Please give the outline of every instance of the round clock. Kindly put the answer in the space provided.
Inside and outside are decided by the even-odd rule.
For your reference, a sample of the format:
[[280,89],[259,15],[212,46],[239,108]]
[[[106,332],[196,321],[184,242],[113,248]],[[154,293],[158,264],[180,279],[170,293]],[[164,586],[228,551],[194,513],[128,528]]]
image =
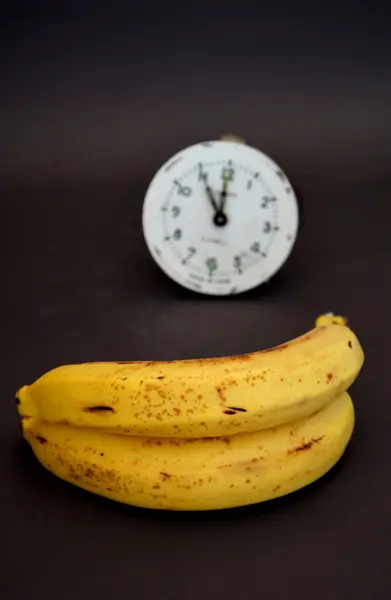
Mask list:
[[223,139],[193,145],[179,152],[171,158],[157,171],[147,190],[143,206],[142,223],[145,240],[152,257],[163,271],[178,284],[200,293],[215,295],[237,294],[258,286],[272,277],[282,266],[291,252],[297,235],[299,220],[298,202],[291,183],[278,165],[261,151],[237,140]]

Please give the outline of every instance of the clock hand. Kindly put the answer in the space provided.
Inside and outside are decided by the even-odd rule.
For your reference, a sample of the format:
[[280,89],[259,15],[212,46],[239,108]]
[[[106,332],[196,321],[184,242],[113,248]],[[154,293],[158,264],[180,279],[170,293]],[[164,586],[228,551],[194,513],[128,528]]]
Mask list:
[[207,176],[208,177],[207,173],[202,173],[201,178],[204,183],[205,187],[205,191],[210,202],[214,210],[213,222],[216,226],[220,227],[226,225],[227,221],[227,217],[218,206],[216,201],[212,190],[208,182]]
[[215,212],[216,213],[220,212],[216,201],[211,188],[209,185],[206,185],[205,190],[210,201]]
[[216,213],[220,212],[212,190],[208,183],[207,174],[208,173],[202,173],[202,180],[204,183],[205,187],[205,191],[208,198],[215,212]]
[[215,214],[213,218],[213,221],[216,226],[221,227],[225,226],[227,224],[228,220],[227,216],[224,211],[226,199],[228,195],[227,189],[228,185],[228,179],[224,178],[224,181],[222,190],[220,193],[220,198],[219,207],[214,201],[215,209]]
[[227,187],[228,189],[228,183],[229,179],[228,178],[224,178],[223,182],[223,186],[221,191],[220,194],[220,202],[219,211],[224,214],[224,210],[226,201],[228,194]]

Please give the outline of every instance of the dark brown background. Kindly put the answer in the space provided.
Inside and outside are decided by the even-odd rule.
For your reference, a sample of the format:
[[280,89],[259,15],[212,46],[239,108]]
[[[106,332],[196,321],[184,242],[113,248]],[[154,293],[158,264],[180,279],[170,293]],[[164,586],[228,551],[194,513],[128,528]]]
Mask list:
[[[390,262],[391,142],[390,19],[385,7],[367,2],[293,3],[240,2],[235,4],[202,0],[175,7],[173,2],[85,2],[13,2],[1,9],[0,179],[2,292],[0,321],[2,346],[0,444],[2,559],[1,597],[9,599],[156,598],[160,600],[248,598],[387,599],[391,594],[389,567],[391,525],[389,456],[391,410],[386,384],[389,368]],[[348,452],[337,468],[316,484],[285,499],[245,509],[209,514],[175,514],[138,510],[104,500],[67,485],[44,471],[21,442],[13,399],[15,389],[60,363],[100,359],[163,359],[245,352],[281,342],[310,328],[316,315],[328,309],[347,314],[366,351],[366,365],[354,389],[358,424]],[[195,296],[172,283],[153,265],[142,239],[140,219],[143,196],[151,177],[162,162],[181,147],[228,132],[237,133],[276,158],[303,194],[306,220],[291,260],[270,285],[238,298],[218,299]]]

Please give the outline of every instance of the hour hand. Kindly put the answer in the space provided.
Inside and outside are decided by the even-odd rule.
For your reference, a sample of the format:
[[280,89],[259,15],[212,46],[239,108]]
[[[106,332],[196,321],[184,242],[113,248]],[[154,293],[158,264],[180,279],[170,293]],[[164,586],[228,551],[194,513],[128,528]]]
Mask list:
[[207,175],[205,172],[202,176],[202,179],[204,183],[207,196],[213,208],[216,213],[219,212],[219,208],[216,201],[212,190],[208,183]]

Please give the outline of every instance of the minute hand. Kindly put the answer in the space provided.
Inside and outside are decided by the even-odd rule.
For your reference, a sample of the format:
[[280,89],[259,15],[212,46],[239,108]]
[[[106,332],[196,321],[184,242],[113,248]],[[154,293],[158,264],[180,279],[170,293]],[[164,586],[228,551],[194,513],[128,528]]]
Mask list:
[[220,202],[219,209],[218,207],[219,212],[224,213],[224,210],[227,197],[228,179],[224,179],[222,189],[220,193]]

